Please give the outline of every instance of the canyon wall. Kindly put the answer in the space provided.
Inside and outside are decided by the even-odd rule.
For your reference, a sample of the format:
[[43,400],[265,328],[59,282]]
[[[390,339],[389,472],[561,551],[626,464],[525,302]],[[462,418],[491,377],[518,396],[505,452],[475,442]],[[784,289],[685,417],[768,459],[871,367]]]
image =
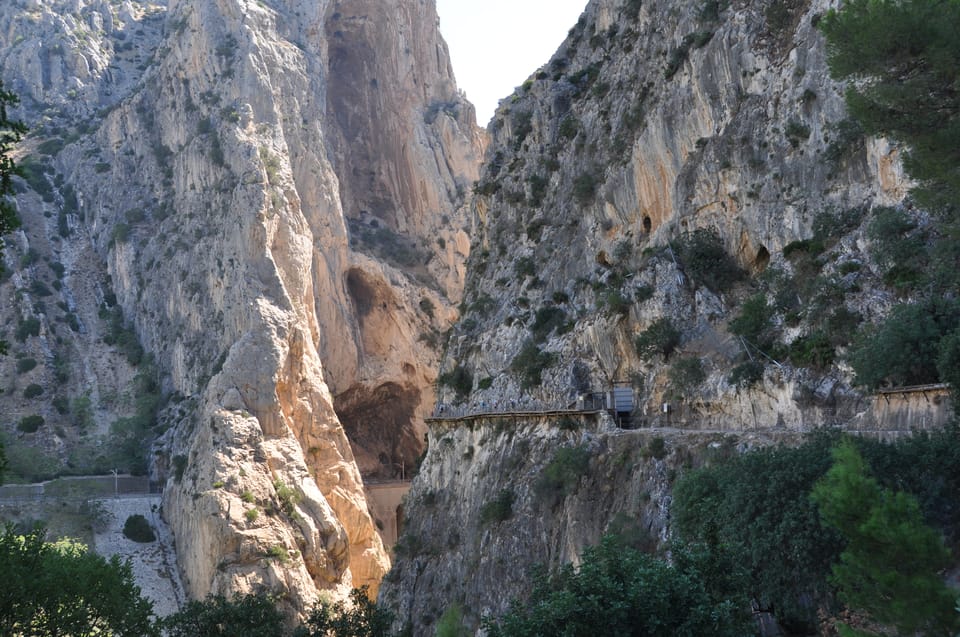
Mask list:
[[[19,113],[33,130],[20,151],[27,174],[16,199],[25,227],[11,238],[7,256],[12,275],[0,288],[15,355],[0,362],[14,381],[2,397],[13,452],[36,453],[55,471],[96,471],[118,466],[151,471],[166,483],[163,510],[174,532],[185,585],[193,596],[261,589],[284,592],[289,609],[303,613],[324,589],[343,596],[351,586],[376,586],[390,564],[363,498],[361,474],[390,476],[414,462],[422,447],[422,416],[430,409],[441,333],[456,316],[468,246],[463,196],[475,178],[484,142],[472,109],[456,88],[432,2],[330,0],[111,2],[17,0],[0,8],[0,66],[6,86],[23,97]],[[34,432],[14,426],[31,413],[45,419]]]
[[[856,386],[845,358],[853,326],[880,318],[899,298],[870,252],[870,208],[903,205],[921,227],[930,221],[903,201],[910,184],[902,170],[898,148],[886,140],[865,137],[846,113],[842,85],[830,78],[818,21],[836,2],[821,0],[702,2],[593,0],[553,57],[500,106],[490,126],[491,141],[472,204],[476,224],[462,309],[442,364],[440,400],[446,417],[503,411],[461,420],[437,420],[430,433],[429,453],[408,497],[396,563],[382,586],[381,598],[415,634],[427,634],[451,603],[460,605],[472,630],[484,615],[498,615],[531,590],[533,566],[572,562],[607,531],[627,535],[651,551],[668,538],[671,484],[679,471],[763,445],[799,443],[804,433],[822,425],[892,437],[906,433],[921,412],[929,425],[946,413],[940,404],[925,408],[922,397],[891,412]],[[769,299],[769,341],[761,347],[735,335],[730,325],[759,293]],[[633,399],[615,414],[544,414],[585,404],[617,387]]]
[[[899,150],[884,139],[864,138],[846,114],[842,85],[828,77],[824,39],[815,26],[831,2],[640,2],[592,1],[553,58],[502,104],[490,126],[492,141],[472,205],[477,223],[461,317],[442,367],[449,376],[441,401],[468,407],[512,400],[524,404],[567,406],[585,391],[603,391],[619,383],[634,387],[640,420],[654,420],[665,402],[685,409],[690,419],[736,428],[745,421],[814,423],[851,418],[862,409],[861,395],[850,386],[850,369],[841,363],[797,365],[747,346],[727,328],[746,298],[786,280],[817,278],[824,284],[776,325],[783,348],[812,333],[816,316],[842,305],[865,321],[881,316],[897,299],[868,253],[867,208],[900,203],[910,185],[899,162]],[[711,235],[744,272],[739,283],[719,289],[679,253],[683,242]],[[637,352],[635,338],[661,318],[668,318],[682,335],[673,353],[653,356]],[[824,218],[838,226],[828,239],[829,249],[807,274],[787,254],[826,225]],[[685,396],[669,387],[669,363],[679,358],[698,358],[706,378]],[[749,356],[764,368],[762,381],[748,388],[726,380],[733,365]]]

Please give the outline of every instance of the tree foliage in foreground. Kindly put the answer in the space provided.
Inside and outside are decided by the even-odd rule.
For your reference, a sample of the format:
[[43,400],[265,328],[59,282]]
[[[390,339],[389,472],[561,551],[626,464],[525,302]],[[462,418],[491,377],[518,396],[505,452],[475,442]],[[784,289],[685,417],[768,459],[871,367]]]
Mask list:
[[[901,491],[894,492],[883,488],[870,475],[865,461],[850,440],[841,443],[832,452],[834,464],[824,477],[817,482],[812,494],[826,525],[839,530],[848,544],[832,570],[831,582],[837,587],[839,599],[852,609],[864,613],[872,620],[884,626],[894,626],[902,634],[913,635],[919,632],[930,637],[952,637],[960,626],[960,617],[954,611],[955,593],[948,588],[940,573],[949,566],[950,556],[939,533],[925,524],[916,498]],[[840,625],[843,637],[867,637],[884,634]]]
[[524,603],[516,602],[509,613],[498,619],[487,619],[484,623],[490,637],[593,637],[598,634],[645,637],[699,637],[703,635],[738,637],[750,633],[746,601],[726,593],[740,587],[728,581],[739,571],[730,563],[719,563],[706,553],[677,548],[672,564],[625,546],[611,536],[606,536],[599,546],[585,549],[579,569],[568,564],[551,575],[537,575],[530,599]]
[[109,560],[88,551],[85,546],[71,540],[62,540],[52,543],[44,542],[44,530],[39,527],[24,535],[19,534],[9,525],[0,536],[0,570],[4,582],[0,589],[0,635],[29,635],[33,637],[107,637],[159,637],[153,618],[152,604],[141,596],[140,590],[134,583],[129,563],[123,563],[115,556]]
[[897,386],[937,383],[941,378],[938,360],[945,356],[944,371],[949,372],[951,340],[945,338],[952,334],[956,334],[960,325],[960,302],[933,298],[918,303],[902,304],[895,307],[885,321],[879,326],[863,330],[851,348],[850,362],[856,374],[857,382],[870,388],[875,388],[887,383]]
[[221,595],[211,596],[202,601],[193,600],[178,612],[162,620],[161,625],[168,637],[229,637],[243,635],[262,637],[285,637],[285,618],[275,605],[275,600],[266,595],[258,594],[239,595],[229,599]]
[[956,90],[960,79],[960,43],[956,25],[960,23],[960,3],[955,0],[846,0],[840,10],[833,9],[819,22],[827,40],[828,60],[833,78],[851,79],[846,96],[848,108],[867,133],[889,136],[910,146],[904,161],[906,169],[921,185],[914,193],[925,203],[955,215],[960,197],[960,93]]
[[[681,541],[696,542],[727,551],[748,570],[749,587],[744,591],[764,608],[772,611],[785,629],[797,635],[815,632],[819,607],[831,612],[834,587],[828,579],[845,546],[842,534],[822,521],[816,504],[808,497],[814,485],[832,466],[831,449],[840,441],[837,433],[819,430],[797,448],[782,447],[756,450],[733,458],[721,464],[686,473],[675,487],[672,514],[673,525]],[[911,493],[917,499],[925,522],[944,533],[950,543],[960,540],[960,506],[955,495],[960,492],[960,445],[956,444],[960,430],[955,425],[933,434],[919,433],[891,444],[857,438],[855,443],[884,488]]]
[[313,610],[307,620],[306,626],[295,632],[293,637],[388,637],[394,616],[387,609],[377,607],[368,597],[368,587],[364,586],[351,592],[349,603],[342,601],[331,603],[321,601]]
[[692,472],[684,476],[675,487],[672,517],[677,533],[683,541],[704,543],[713,550],[727,549],[749,572],[749,587],[745,592],[763,609],[772,611],[787,631],[802,633],[814,628],[817,608],[803,601],[809,599],[821,600],[827,595],[826,577],[841,548],[839,535],[821,525],[816,507],[809,499],[809,493],[816,480],[828,470],[830,463],[829,450],[835,439],[826,434],[819,434],[799,447],[764,449],[739,456],[721,465]]
[[[936,214],[938,224],[931,234],[934,245],[927,256],[923,238],[903,223],[887,227],[888,242],[885,280],[903,291],[935,299],[944,294],[952,296],[960,283],[960,93],[960,37],[956,34],[960,18],[960,3],[956,0],[845,0],[840,8],[830,10],[819,24],[827,40],[828,61],[833,78],[849,80],[846,96],[847,107],[866,133],[886,136],[905,144],[904,165],[909,174],[918,184],[911,193],[916,200]],[[960,350],[926,319],[912,325],[901,320],[914,309],[895,314],[878,329],[876,346],[870,347],[871,332],[863,333],[852,361],[859,379],[870,388],[887,379],[897,383],[932,382],[939,379],[949,381],[957,392],[955,364],[960,363]],[[906,345],[908,354],[896,355],[898,345]],[[897,215],[887,215],[887,221],[897,221]],[[912,365],[906,359],[907,355],[916,358]],[[923,263],[929,257],[929,268]]]

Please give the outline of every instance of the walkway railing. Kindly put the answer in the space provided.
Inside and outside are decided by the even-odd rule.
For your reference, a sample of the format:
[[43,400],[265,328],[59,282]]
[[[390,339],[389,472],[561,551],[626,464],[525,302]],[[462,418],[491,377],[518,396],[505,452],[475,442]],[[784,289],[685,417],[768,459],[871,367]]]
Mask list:
[[34,484],[9,484],[0,486],[0,503],[12,503],[36,501],[47,499],[69,501],[74,500],[78,501],[118,497],[156,497],[162,495],[162,485],[151,481],[146,477],[110,474],[103,476],[74,476],[56,479]]

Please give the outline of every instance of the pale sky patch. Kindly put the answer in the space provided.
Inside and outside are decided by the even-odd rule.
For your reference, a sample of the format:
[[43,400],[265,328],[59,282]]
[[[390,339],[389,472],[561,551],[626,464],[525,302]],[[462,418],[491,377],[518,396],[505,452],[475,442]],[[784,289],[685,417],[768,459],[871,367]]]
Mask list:
[[490,120],[499,101],[509,95],[552,56],[576,22],[586,5],[587,0],[437,0],[441,32],[449,47],[454,71],[458,85],[476,107],[478,124],[485,126]]

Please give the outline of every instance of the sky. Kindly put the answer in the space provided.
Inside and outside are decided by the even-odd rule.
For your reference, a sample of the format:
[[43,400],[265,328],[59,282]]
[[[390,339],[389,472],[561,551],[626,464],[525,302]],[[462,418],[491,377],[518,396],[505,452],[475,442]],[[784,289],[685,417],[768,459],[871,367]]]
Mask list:
[[509,95],[552,56],[576,22],[586,5],[586,0],[437,0],[441,33],[449,46],[452,63],[458,85],[476,107],[478,124],[485,126],[490,120],[499,101]]

